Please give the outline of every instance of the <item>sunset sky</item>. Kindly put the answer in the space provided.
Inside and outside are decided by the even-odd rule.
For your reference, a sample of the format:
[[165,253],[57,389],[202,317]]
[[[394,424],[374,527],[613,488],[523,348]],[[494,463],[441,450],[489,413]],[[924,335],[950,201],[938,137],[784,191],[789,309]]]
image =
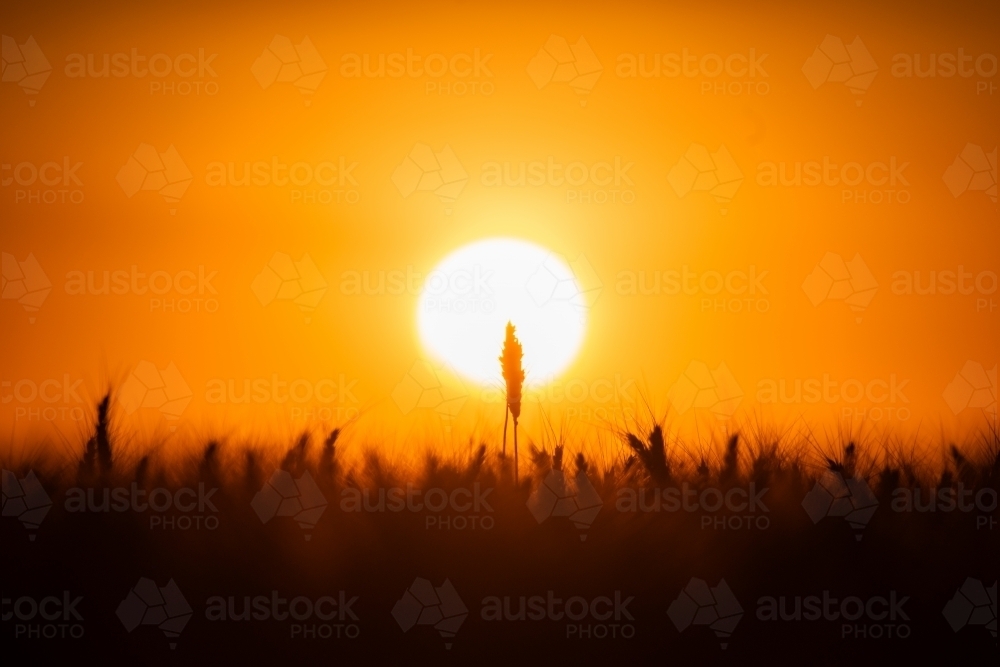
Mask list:
[[[88,431],[97,399],[112,387],[120,428],[180,440],[281,436],[351,424],[352,435],[411,446],[429,433],[460,446],[471,436],[498,438],[504,414],[499,361],[502,326],[486,346],[495,377],[477,381],[422,341],[417,322],[425,280],[446,257],[470,244],[499,237],[534,244],[573,274],[556,295],[542,262],[519,298],[542,313],[562,298],[583,325],[579,350],[553,378],[534,375],[523,416],[528,439],[546,438],[545,418],[582,439],[650,409],[677,431],[703,438],[755,421],[782,429],[805,423],[822,434],[860,425],[937,442],[995,420],[1000,328],[1000,226],[996,198],[999,93],[997,24],[962,8],[942,17],[838,2],[770,13],[701,3],[667,9],[659,3],[535,5],[512,11],[460,1],[420,5],[375,3],[302,9],[277,3],[248,3],[239,10],[155,4],[94,14],[81,4],[57,12],[30,2],[4,8],[0,141],[3,274],[2,423],[6,445]],[[492,309],[496,275],[485,265],[483,283],[452,308]],[[527,358],[535,354],[528,314],[519,324]]]

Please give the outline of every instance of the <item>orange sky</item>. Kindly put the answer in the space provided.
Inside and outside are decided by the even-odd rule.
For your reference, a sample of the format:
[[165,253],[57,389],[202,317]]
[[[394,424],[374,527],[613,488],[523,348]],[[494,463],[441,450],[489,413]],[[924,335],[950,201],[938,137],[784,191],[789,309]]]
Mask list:
[[[504,412],[495,392],[441,375],[449,403],[413,406],[405,377],[421,375],[422,350],[414,328],[418,293],[357,294],[351,279],[393,272],[424,275],[455,248],[486,237],[507,236],[532,241],[591,271],[577,280],[595,296],[582,353],[555,385],[542,390],[524,416],[529,436],[542,437],[540,410],[566,428],[583,430],[643,409],[643,396],[679,430],[729,429],[754,415],[781,426],[800,416],[828,432],[862,419],[900,433],[959,433],[995,413],[1000,310],[1000,223],[995,200],[1000,86],[996,5],[949,3],[946,9],[879,10],[862,3],[764,10],[709,3],[671,7],[659,3],[478,6],[474,3],[371,3],[347,8],[249,2],[238,9],[122,5],[103,12],[23,4],[5,9],[2,147],[3,354],[0,420],[12,440],[77,431],[108,382],[127,387],[116,406],[124,427],[144,432],[257,435],[331,427],[359,414],[357,433],[399,440],[427,431],[462,442],[469,432],[496,433]],[[417,144],[453,151],[467,179],[454,198],[407,191],[392,176]],[[279,252],[315,267],[318,302],[306,312],[254,281]],[[852,270],[861,310],[828,295],[820,263],[829,271]],[[279,74],[267,49],[278,34],[303,47],[299,72]],[[133,191],[147,181],[130,159],[164,161],[173,189]],[[581,79],[563,83],[545,67],[571,44]],[[540,185],[496,184],[496,174],[536,161]],[[232,403],[227,390],[248,382],[262,391],[248,404]],[[730,187],[700,191],[698,159]],[[904,293],[917,271],[923,286],[935,272],[936,294]],[[904,76],[907,57],[925,69],[933,53],[935,77]],[[591,170],[579,187],[564,182],[571,162]],[[353,76],[366,57],[371,73],[384,56],[385,76]],[[773,185],[775,173],[790,178],[799,164],[804,184]],[[36,312],[23,292],[43,290],[52,283]],[[838,52],[856,80],[836,80]],[[109,294],[93,294],[115,271],[122,271]],[[163,400],[149,397],[160,380],[169,384]],[[292,384],[306,400],[280,399]],[[391,74],[410,55],[410,73]],[[48,78],[23,79],[48,65]],[[967,294],[946,288],[957,276]]]

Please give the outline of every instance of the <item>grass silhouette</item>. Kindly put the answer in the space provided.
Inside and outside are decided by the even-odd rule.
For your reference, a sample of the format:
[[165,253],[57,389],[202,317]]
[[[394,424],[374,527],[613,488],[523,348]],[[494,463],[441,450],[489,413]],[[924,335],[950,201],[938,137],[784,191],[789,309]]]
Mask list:
[[[895,511],[901,491],[923,504],[943,490],[996,493],[1000,476],[997,432],[987,428],[978,441],[947,445],[937,466],[895,442],[858,441],[819,443],[759,429],[729,436],[708,448],[694,447],[655,424],[642,431],[622,430],[614,453],[601,462],[562,442],[529,444],[530,473],[519,477],[496,442],[474,444],[466,454],[446,456],[431,451],[419,460],[390,460],[373,445],[349,454],[338,429],[317,440],[307,433],[283,447],[206,443],[190,455],[135,454],[113,425],[109,396],[98,403],[93,431],[71,463],[51,456],[1,462],[20,479],[33,469],[54,504],[31,543],[13,517],[2,521],[4,598],[71,593],[82,596],[86,632],[82,639],[12,644],[52,659],[92,654],[153,663],[317,659],[331,655],[349,663],[398,660],[452,664],[545,662],[543,649],[584,664],[725,663],[736,659],[785,664],[871,664],[913,656],[924,659],[945,647],[950,658],[975,657],[996,643],[982,627],[953,633],[940,611],[967,576],[995,582],[998,559],[997,530],[976,526],[982,511]],[[910,638],[893,642],[843,638],[840,623],[765,623],[753,616],[761,596],[885,595],[891,590],[908,597]],[[479,617],[480,602],[488,597],[545,595],[548,590],[562,597],[631,596],[631,639],[573,639],[564,620],[489,622]],[[269,596],[273,590],[285,597],[357,596],[358,637],[325,640],[293,635],[293,621],[223,622],[206,619],[206,599]],[[403,633],[388,612],[416,577],[453,584],[470,612],[446,655],[438,634],[425,627]],[[692,577],[729,583],[745,612],[724,653],[707,628],[675,629],[665,611]],[[155,627],[126,632],[114,611],[140,577],[153,578],[160,587],[173,578],[194,611],[172,651]],[[527,509],[529,500],[568,459],[604,501],[582,544],[572,523],[555,512],[540,520]],[[879,503],[858,543],[844,518],[832,515],[813,524],[802,501],[827,474],[864,480]],[[299,481],[308,475],[327,504],[318,521],[300,525],[293,510],[262,517],[255,502],[278,470]],[[667,489],[686,490],[691,498],[723,496],[733,490],[764,490],[763,509],[749,517],[746,509],[651,509]],[[114,489],[144,491],[148,501],[190,489],[184,499],[196,498],[199,487],[211,502],[194,510],[113,510]],[[15,637],[17,620],[4,623],[5,639]],[[478,489],[481,506],[467,508]]]

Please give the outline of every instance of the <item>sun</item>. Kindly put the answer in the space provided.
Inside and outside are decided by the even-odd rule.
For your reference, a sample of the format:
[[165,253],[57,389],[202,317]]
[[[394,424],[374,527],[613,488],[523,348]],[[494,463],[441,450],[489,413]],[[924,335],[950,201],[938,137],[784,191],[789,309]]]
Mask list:
[[468,379],[488,386],[500,379],[499,356],[507,322],[512,322],[523,346],[526,384],[536,386],[552,380],[574,360],[583,343],[586,327],[586,304],[579,284],[570,268],[561,257],[542,247],[526,241],[508,238],[490,238],[463,246],[445,257],[425,279],[418,304],[417,318],[420,340],[428,353]]

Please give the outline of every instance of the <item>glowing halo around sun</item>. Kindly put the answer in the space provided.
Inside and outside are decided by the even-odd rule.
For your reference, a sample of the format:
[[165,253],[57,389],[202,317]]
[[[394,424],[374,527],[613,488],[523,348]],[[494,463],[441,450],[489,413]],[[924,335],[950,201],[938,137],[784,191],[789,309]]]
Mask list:
[[586,303],[572,271],[561,257],[533,243],[509,238],[491,238],[469,244],[456,250],[443,259],[425,279],[418,303],[417,321],[421,343],[431,355],[468,379],[487,386],[502,382],[498,360],[508,320],[516,326],[516,334],[523,346],[526,384],[536,386],[553,379],[573,361],[582,346],[586,328]]

